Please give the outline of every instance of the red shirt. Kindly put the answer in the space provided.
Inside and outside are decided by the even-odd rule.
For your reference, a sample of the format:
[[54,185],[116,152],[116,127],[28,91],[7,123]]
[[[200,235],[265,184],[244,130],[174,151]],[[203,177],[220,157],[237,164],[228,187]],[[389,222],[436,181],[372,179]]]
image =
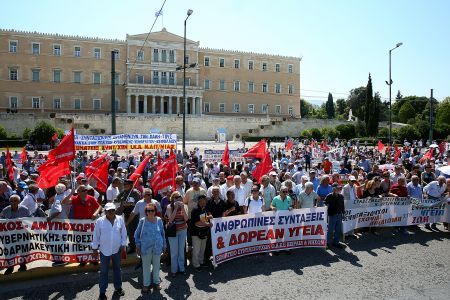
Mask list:
[[406,186],[401,186],[397,184],[393,184],[390,190],[391,193],[395,194],[400,197],[408,197],[408,191]]
[[92,216],[99,206],[98,202],[97,201],[93,196],[87,195],[83,204],[79,195],[76,195],[71,198],[72,202],[72,206],[73,216],[74,219],[91,219]]

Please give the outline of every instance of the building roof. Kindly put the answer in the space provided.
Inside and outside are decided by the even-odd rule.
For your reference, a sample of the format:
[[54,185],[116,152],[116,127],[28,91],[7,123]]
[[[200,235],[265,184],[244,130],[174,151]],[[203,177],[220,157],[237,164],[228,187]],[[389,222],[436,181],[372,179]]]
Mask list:
[[[134,40],[146,40],[146,39],[150,41],[167,41],[171,42],[184,43],[184,37],[171,33],[166,30],[166,28],[162,28],[162,30],[157,32],[153,32],[149,34],[147,33],[132,35],[128,35],[127,33],[127,39]],[[200,43],[186,38],[186,42],[190,44],[196,44],[198,45]]]

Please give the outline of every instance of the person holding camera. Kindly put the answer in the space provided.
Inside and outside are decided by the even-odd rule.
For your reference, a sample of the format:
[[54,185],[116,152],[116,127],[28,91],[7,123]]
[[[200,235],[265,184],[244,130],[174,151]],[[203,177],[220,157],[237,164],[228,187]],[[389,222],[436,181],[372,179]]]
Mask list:
[[207,266],[204,263],[204,255],[207,243],[208,230],[212,225],[209,221],[213,217],[206,212],[207,199],[205,195],[200,195],[198,198],[198,206],[192,210],[191,215],[190,224],[192,240],[193,249],[192,250],[192,265],[197,271],[201,271],[201,266]]

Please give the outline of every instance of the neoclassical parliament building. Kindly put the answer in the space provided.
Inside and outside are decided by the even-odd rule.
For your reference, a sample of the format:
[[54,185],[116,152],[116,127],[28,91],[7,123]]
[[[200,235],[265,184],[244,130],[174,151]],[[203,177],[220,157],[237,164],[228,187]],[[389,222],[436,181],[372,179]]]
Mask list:
[[[118,40],[10,30],[0,30],[0,112],[22,112],[77,113],[105,114],[111,112],[111,51],[115,51],[116,84],[115,101],[117,113],[155,115],[178,114],[183,112],[183,37],[173,34],[164,28],[160,31],[149,34],[127,35],[125,40]],[[185,110],[188,115],[261,116],[287,116],[300,117],[300,58],[199,47],[200,43],[188,39],[185,61],[186,71],[186,95]]]

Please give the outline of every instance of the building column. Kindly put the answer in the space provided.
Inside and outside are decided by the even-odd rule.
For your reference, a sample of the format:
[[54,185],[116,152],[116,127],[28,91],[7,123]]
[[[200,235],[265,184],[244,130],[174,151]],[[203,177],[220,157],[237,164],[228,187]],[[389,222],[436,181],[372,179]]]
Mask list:
[[191,104],[191,114],[194,115],[195,113],[195,97],[192,97]]
[[176,99],[177,103],[176,104],[176,113],[179,114],[180,114],[180,105],[181,97],[178,97],[177,95]]
[[147,114],[147,99],[148,95],[144,95],[144,106],[143,113],[146,114]]
[[202,116],[203,112],[203,104],[202,97],[199,97],[199,104],[200,108],[199,111],[199,115]]
[[169,101],[168,104],[168,114],[172,115],[171,114],[173,113],[172,108],[172,104],[173,98],[172,96],[168,96]]
[[164,104],[163,106],[164,102],[164,96],[160,96],[160,114],[163,115],[164,113]]
[[184,104],[184,113],[187,114],[188,112],[188,108],[187,110],[188,106],[188,99],[187,96],[184,100],[183,98]]
[[156,95],[153,95],[152,98],[152,114],[155,114],[156,112]]
[[141,95],[135,95],[135,113],[138,114],[139,112],[139,96]]
[[131,112],[131,95],[129,95],[131,94],[127,95],[127,101],[126,106],[127,114],[130,114]]

